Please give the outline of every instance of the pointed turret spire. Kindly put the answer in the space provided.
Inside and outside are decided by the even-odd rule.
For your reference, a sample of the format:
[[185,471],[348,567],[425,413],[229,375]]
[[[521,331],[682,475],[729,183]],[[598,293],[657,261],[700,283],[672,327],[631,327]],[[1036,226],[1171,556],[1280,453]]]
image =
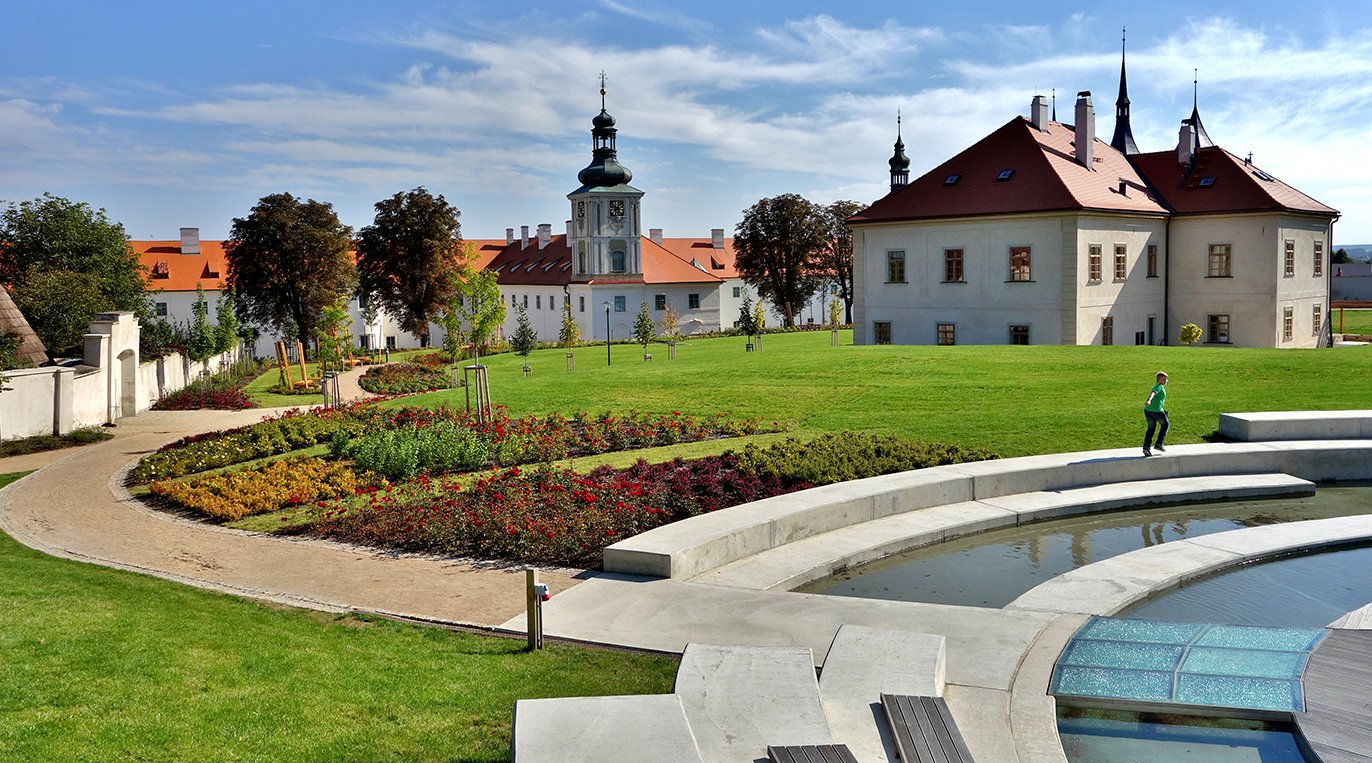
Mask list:
[[904,152],[905,148],[901,134],[901,115],[898,109],[897,122],[897,139],[894,145],[893,157],[888,161],[890,168],[890,189],[894,192],[908,183],[910,160]]
[[606,75],[604,71],[599,74],[602,110],[593,120],[593,161],[578,174],[578,180],[586,187],[611,187],[629,183],[632,178],[632,172],[618,162],[615,143],[617,131],[614,118],[606,111],[605,105],[606,87]]
[[1135,154],[1140,153],[1133,138],[1130,122],[1130,101],[1127,94],[1127,86],[1125,58],[1125,47],[1127,36],[1122,29],[1122,45],[1119,93],[1116,103],[1116,122],[1115,129],[1110,145],[1124,154]]
[[1210,147],[1215,145],[1206,132],[1203,126],[1198,110],[1198,70],[1193,70],[1193,111],[1190,117],[1190,120],[1195,129],[1197,141],[1197,147]]
[[1051,91],[1052,95],[1052,110],[1051,121],[1057,122],[1056,107],[1056,89],[1053,87]]

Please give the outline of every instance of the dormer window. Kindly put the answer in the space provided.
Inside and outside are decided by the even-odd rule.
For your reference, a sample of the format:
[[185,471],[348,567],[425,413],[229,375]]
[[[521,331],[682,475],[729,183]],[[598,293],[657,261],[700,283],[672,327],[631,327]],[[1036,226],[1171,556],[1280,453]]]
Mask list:
[[1198,187],[1203,188],[1209,188],[1213,186],[1216,180],[1215,176],[1207,176],[1200,178],[1198,183]]
[[164,279],[169,278],[169,264],[164,261],[157,261],[154,265],[151,271],[151,278],[160,279]]
[[945,179],[943,183],[944,186],[953,186],[957,184],[961,178],[960,174],[949,174]]
[[1261,180],[1268,182],[1274,182],[1274,178],[1270,175],[1262,170],[1254,169],[1253,174]]
[[1002,182],[1010,180],[1016,171],[1013,169],[1003,169],[998,174],[996,178],[996,182]]

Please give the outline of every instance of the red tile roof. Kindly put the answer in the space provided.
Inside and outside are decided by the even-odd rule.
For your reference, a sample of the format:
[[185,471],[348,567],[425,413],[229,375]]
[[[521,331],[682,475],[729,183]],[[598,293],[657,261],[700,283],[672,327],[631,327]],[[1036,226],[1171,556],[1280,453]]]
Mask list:
[[710,238],[697,239],[691,238],[664,238],[662,246],[678,258],[689,263],[695,261],[708,270],[710,274],[725,279],[739,277],[735,263],[735,254],[732,238],[724,238],[723,248],[716,249]]
[[[1150,194],[1142,178],[1123,155],[1098,138],[1094,142],[1094,159],[1089,170],[1076,160],[1073,128],[1051,121],[1043,132],[1019,115],[972,146],[851,218],[855,223],[963,217],[1052,211],[1095,210],[1161,215],[1168,211]],[[1008,179],[998,179],[1006,170],[1011,171]],[[1125,184],[1124,194],[1118,189],[1122,180]],[[956,182],[946,182],[955,175]]]
[[1338,211],[1321,203],[1218,146],[1198,149],[1192,169],[1188,173],[1179,162],[1175,150],[1135,155],[1131,159],[1153,185],[1155,190],[1176,213],[1184,215],[1263,211],[1289,211],[1336,216]]
[[194,291],[198,284],[209,290],[220,289],[227,273],[222,241],[200,241],[201,254],[181,255],[180,240],[165,241],[130,241],[131,245],[138,254],[143,265],[148,268],[148,291]]

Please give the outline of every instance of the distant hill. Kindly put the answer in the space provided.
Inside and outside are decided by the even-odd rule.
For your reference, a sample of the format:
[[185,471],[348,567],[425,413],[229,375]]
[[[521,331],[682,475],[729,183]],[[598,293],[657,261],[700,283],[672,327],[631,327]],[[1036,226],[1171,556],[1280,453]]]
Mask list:
[[1344,249],[1352,259],[1359,261],[1372,261],[1372,244],[1353,245],[1342,244],[1333,246],[1334,251]]

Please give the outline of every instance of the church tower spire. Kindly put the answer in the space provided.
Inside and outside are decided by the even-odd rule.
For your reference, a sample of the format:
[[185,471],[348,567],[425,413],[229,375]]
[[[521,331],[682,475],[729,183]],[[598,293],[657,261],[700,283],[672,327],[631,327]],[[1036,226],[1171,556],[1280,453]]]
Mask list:
[[897,139],[894,145],[893,157],[888,162],[890,169],[890,190],[893,192],[907,185],[909,177],[910,160],[905,153],[905,147],[901,134],[901,116],[898,109],[897,122]]
[[1127,94],[1126,63],[1125,56],[1126,34],[1122,29],[1122,44],[1119,94],[1116,103],[1116,122],[1113,136],[1109,144],[1123,154],[1135,154],[1139,152],[1132,134],[1130,122],[1130,101]]
[[642,263],[640,203],[644,192],[629,185],[633,173],[618,161],[615,142],[617,131],[615,119],[605,110],[606,76],[603,70],[600,74],[601,111],[592,119],[593,153],[592,162],[578,173],[580,187],[568,195],[572,214],[568,242],[573,254],[571,279],[575,282],[589,282],[601,276],[618,281],[642,281]]
[[1197,147],[1209,147],[1215,145],[1206,132],[1203,126],[1198,110],[1198,70],[1193,70],[1193,110],[1189,120],[1195,129]]

